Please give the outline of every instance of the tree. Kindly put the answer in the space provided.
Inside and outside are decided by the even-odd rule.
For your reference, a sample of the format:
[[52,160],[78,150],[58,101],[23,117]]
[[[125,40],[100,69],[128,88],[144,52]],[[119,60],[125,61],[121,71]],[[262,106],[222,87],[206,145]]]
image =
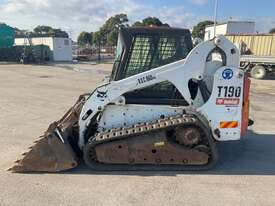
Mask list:
[[119,31],[119,28],[124,27],[128,27],[128,25],[126,23],[129,21],[127,15],[125,14],[117,14],[117,15],[110,17],[99,30],[100,33],[97,33],[97,37],[96,39],[101,36],[101,40],[100,41],[105,45],[114,46],[116,45]]
[[32,33],[30,34],[34,36],[41,35],[47,35],[56,37],[60,37],[67,38],[69,37],[68,33],[60,29],[56,29],[49,26],[40,25],[34,28]]
[[148,26],[152,25],[157,26],[162,26],[163,24],[158,18],[154,17],[148,17],[144,19],[143,20],[142,22],[144,26]]
[[84,45],[92,45],[93,41],[93,34],[88,32],[83,31],[83,32],[80,33],[77,40],[78,44],[83,46]]
[[211,25],[215,24],[213,23],[215,22],[207,20],[205,21],[200,22],[195,26],[193,28],[192,34],[193,38],[197,38],[204,39],[205,30],[206,26]]
[[268,32],[271,33],[275,33],[275,28],[273,28]]
[[39,26],[41,25],[38,26],[33,29],[34,33],[39,34],[53,34],[54,32],[53,28],[49,26]]
[[115,30],[116,31],[111,31],[111,32],[107,34],[107,45],[112,46],[118,45],[117,44],[118,35],[119,31]]
[[144,24],[142,22],[138,21],[136,22],[131,26],[138,26],[136,27],[140,26],[144,26]]
[[69,36],[67,32],[60,29],[53,29],[53,34],[55,37],[59,37],[68,38]]
[[101,43],[101,32],[99,31],[97,31],[93,33],[93,43],[97,45],[98,47],[99,43]]
[[138,21],[133,24],[133,26],[152,26],[152,25],[154,26],[169,27],[169,24],[165,23],[165,24],[157,18],[155,17],[148,17],[144,19],[143,18],[142,22]]

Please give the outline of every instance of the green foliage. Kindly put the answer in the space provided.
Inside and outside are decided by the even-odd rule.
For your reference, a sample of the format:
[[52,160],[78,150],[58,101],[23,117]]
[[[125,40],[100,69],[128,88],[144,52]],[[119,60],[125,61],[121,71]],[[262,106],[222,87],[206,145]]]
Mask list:
[[169,24],[165,23],[165,24],[158,19],[159,18],[153,17],[148,17],[144,19],[143,18],[142,22],[138,21],[133,24],[133,26],[156,26],[169,27]]
[[148,17],[146,18],[142,21],[144,26],[148,26],[152,25],[157,26],[162,26],[163,24],[158,18],[154,17]]
[[69,36],[67,32],[60,29],[53,29],[54,33],[54,36],[57,37],[68,38]]
[[79,35],[77,40],[78,44],[83,46],[84,45],[92,45],[93,41],[93,33],[91,33],[83,31],[84,32],[79,33],[81,34]]
[[93,43],[97,45],[100,43],[101,43],[101,32],[99,31],[97,31],[93,33]]
[[59,37],[68,38],[69,36],[67,32],[60,29],[56,29],[49,26],[41,25],[39,25],[33,29],[33,31],[24,30],[14,27],[13,29],[15,32],[15,36],[18,37],[25,37],[27,33],[31,37],[39,37],[48,36]]
[[138,21],[136,22],[131,26],[138,26],[136,27],[140,26],[144,26],[143,22]]
[[34,46],[25,46],[16,46],[8,48],[0,48],[0,61],[13,62],[20,62],[22,55],[24,52],[25,49],[25,56],[24,61],[27,62],[31,63],[34,62],[39,62],[39,63],[51,60],[52,58],[52,53],[49,47],[45,45],[38,45]]
[[107,45],[112,46],[113,46],[117,45],[118,35],[119,31],[118,30],[116,31],[111,31],[111,32],[107,34]]
[[269,33],[274,34],[275,32],[275,28],[272,28],[269,32]]
[[97,43],[100,42],[104,45],[114,46],[117,44],[117,40],[119,31],[119,28],[128,26],[126,23],[129,21],[127,15],[125,14],[117,14],[117,15],[110,17],[104,24],[97,33],[96,31],[96,35],[94,38]]
[[209,25],[213,25],[215,23],[212,21],[207,20],[205,21],[200,22],[195,26],[193,28],[192,34],[193,38],[197,38],[204,39],[205,29],[205,27]]
[[[41,25],[43,26],[38,26],[33,29],[33,32],[30,32],[30,36],[32,37],[43,36],[49,36],[58,37],[67,38],[69,37],[68,33],[60,29],[56,29],[49,26],[45,26]],[[22,31],[21,32],[18,28],[16,31],[19,36],[24,36],[26,32]]]
[[39,34],[53,34],[54,32],[53,28],[49,26],[38,26],[33,29],[34,33]]
[[[128,22],[129,21],[127,15],[122,13],[123,14],[118,14],[111,17],[105,22],[99,30],[93,33],[91,38],[89,37],[90,33],[86,32],[82,32],[79,36],[78,38],[78,42],[80,45],[84,45],[88,43],[91,44],[106,46],[106,45],[110,46],[114,46],[118,43],[117,42],[119,31],[119,29],[125,27],[129,27]],[[158,18],[154,17],[148,17],[144,19],[143,18],[142,22],[137,22],[132,26],[149,26],[153,25],[156,26],[169,27],[169,25],[160,21]]]

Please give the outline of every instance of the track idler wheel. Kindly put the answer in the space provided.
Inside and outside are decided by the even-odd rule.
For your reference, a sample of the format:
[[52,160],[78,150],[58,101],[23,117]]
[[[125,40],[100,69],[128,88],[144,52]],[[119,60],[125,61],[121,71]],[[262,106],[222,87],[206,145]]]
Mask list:
[[186,146],[191,147],[198,144],[201,140],[201,134],[202,136],[200,129],[196,127],[180,127],[176,129],[176,138],[178,142],[182,145]]

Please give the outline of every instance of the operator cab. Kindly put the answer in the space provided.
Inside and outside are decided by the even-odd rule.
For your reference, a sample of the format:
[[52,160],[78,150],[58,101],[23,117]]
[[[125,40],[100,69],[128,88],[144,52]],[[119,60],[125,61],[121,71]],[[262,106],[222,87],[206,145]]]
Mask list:
[[[115,61],[111,77],[111,80],[116,81],[156,68],[171,63],[181,60],[187,57],[187,56],[193,47],[190,31],[186,29],[182,29],[167,27],[133,27],[131,28],[123,28],[120,30]],[[128,93],[124,95],[126,99],[126,104],[151,104],[174,105],[186,105],[186,102],[175,86],[168,82],[162,82],[162,83],[143,89]],[[191,91],[193,86],[191,82],[190,87]],[[196,91],[193,92],[195,97]],[[195,90],[198,89],[195,85]]]

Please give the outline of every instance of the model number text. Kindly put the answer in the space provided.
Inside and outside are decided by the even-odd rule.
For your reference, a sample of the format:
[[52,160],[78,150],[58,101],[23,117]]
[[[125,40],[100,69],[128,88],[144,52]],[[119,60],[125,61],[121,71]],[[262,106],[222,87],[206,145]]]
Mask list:
[[235,97],[239,98],[241,96],[241,92],[242,88],[241,87],[227,86],[218,86],[218,97],[230,98]]
[[138,79],[138,83],[141,84],[151,81],[157,78],[151,75],[147,75],[149,76],[145,76],[143,77]]

